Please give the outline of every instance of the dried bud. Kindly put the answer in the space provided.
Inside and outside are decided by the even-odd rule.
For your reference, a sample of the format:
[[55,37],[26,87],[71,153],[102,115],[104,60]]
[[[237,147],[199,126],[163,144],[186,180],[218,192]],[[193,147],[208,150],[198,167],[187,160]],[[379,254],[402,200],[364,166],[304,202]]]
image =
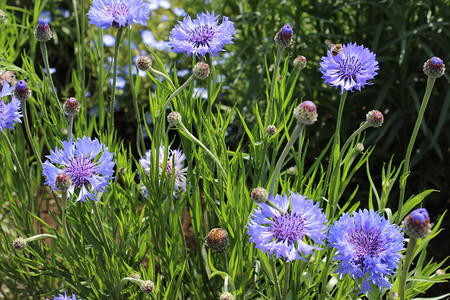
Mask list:
[[390,292],[389,295],[389,300],[394,300],[398,298],[398,293],[394,292]]
[[64,113],[69,116],[73,116],[77,114],[80,110],[80,105],[76,98],[72,97],[71,97],[65,101],[62,108],[63,108]]
[[436,270],[435,274],[438,276],[441,276],[446,274],[445,270],[443,269],[440,269]]
[[224,251],[229,244],[228,233],[224,230],[220,228],[213,228],[209,233],[206,238],[206,244],[208,248],[212,250],[217,252],[221,252]]
[[145,56],[140,56],[136,61],[136,65],[139,70],[145,71],[149,70],[152,65],[152,61],[149,57]]
[[361,143],[357,143],[356,147],[355,147],[357,152],[362,153],[364,150],[364,145]]
[[121,167],[118,169],[118,173],[121,174],[126,174],[127,170],[125,167]]
[[307,59],[303,56],[298,56],[295,60],[294,58],[294,62],[293,62],[295,67],[299,67],[301,69],[305,68],[307,64]]
[[195,78],[200,79],[205,79],[209,76],[210,72],[210,68],[208,64],[204,62],[199,62],[194,66],[193,71]]
[[430,219],[427,210],[423,208],[421,208],[413,211],[407,216],[405,218],[402,222],[402,226],[403,230],[409,237],[414,238],[425,238],[431,232],[431,228]]
[[296,167],[294,166],[290,167],[286,170],[286,172],[287,174],[292,176],[296,174]]
[[141,291],[146,294],[150,294],[154,292],[155,288],[155,286],[153,282],[149,280],[147,280],[142,283],[140,287]]
[[133,273],[128,277],[138,280],[140,279],[140,275],[137,273]]
[[256,187],[258,188],[254,188],[251,193],[251,197],[254,202],[259,204],[264,203],[269,199],[269,196],[267,190],[262,187]]
[[424,63],[423,70],[425,74],[426,75],[431,78],[438,78],[444,75],[445,71],[445,65],[442,60],[438,57],[433,57],[429,59]]
[[19,250],[23,250],[27,245],[27,243],[25,239],[21,237],[19,237],[14,240],[12,244],[15,249]]
[[56,175],[55,184],[55,186],[58,190],[62,192],[66,192],[72,185],[72,182],[70,178],[67,174],[63,173]]
[[318,113],[317,115],[316,105],[311,101],[304,101],[294,109],[294,116],[300,124],[310,125],[316,122],[317,121]]
[[278,82],[281,83],[283,79],[283,75],[279,75],[278,78]]
[[167,120],[169,124],[176,126],[180,124],[182,121],[182,119],[181,114],[175,111],[172,112],[168,114],[170,115],[167,116]]
[[14,95],[21,101],[27,101],[31,96],[31,91],[28,86],[26,82],[23,80],[19,80],[16,85],[14,92]]
[[220,295],[220,300],[233,300],[235,299],[233,295],[232,294],[228,292],[225,292]]
[[292,37],[293,29],[288,25],[284,25],[280,31],[275,35],[274,40],[277,45],[284,48],[289,46],[292,42]]
[[49,41],[52,37],[52,32],[46,20],[44,19],[40,19],[38,25],[35,30],[34,33],[36,39],[40,42],[45,42]]
[[272,136],[276,134],[277,130],[276,126],[274,125],[269,125],[268,127],[267,125],[266,132],[269,136]]
[[383,115],[380,111],[374,110],[370,111],[369,111],[366,116],[366,121],[370,126],[375,127],[380,127],[383,123],[384,119]]
[[4,19],[5,15],[4,11],[0,9],[0,21],[2,21]]
[[14,86],[15,85],[15,81],[16,77],[14,72],[12,71],[5,71],[4,73],[2,69],[0,69],[0,90],[3,86],[3,84],[5,80],[7,81],[10,86]]

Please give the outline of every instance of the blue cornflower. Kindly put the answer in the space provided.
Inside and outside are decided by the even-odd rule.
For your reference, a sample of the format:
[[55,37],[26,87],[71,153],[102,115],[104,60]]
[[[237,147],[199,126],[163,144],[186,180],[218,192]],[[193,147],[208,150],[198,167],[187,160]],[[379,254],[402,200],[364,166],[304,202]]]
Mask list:
[[218,56],[219,51],[223,51],[224,46],[227,44],[232,44],[233,35],[235,34],[233,22],[229,21],[227,17],[223,17],[221,25],[218,25],[218,16],[215,16],[214,11],[211,13],[207,12],[201,14],[197,14],[197,18],[193,22],[190,16],[185,17],[182,22],[179,22],[172,30],[169,39],[169,43],[175,53],[186,53],[188,57],[189,55],[201,57],[208,53],[214,56]]
[[161,7],[165,9],[170,9],[171,6],[171,2],[167,0],[148,0],[149,4],[150,10],[155,10],[161,8]]
[[320,70],[323,74],[322,78],[325,79],[325,83],[331,86],[341,87],[341,95],[345,90],[349,91],[353,91],[353,88],[360,91],[366,84],[369,85],[373,84],[369,80],[373,79],[377,73],[376,71],[379,70],[378,63],[375,58],[375,54],[363,46],[359,46],[355,43],[343,44],[341,49],[335,57],[331,49],[327,51],[327,56],[322,57],[321,67]]
[[352,215],[345,213],[330,228],[328,236],[328,243],[338,251],[334,259],[340,261],[340,265],[337,272],[342,276],[348,273],[353,279],[363,278],[361,293],[365,293],[367,290],[371,291],[371,284],[377,285],[381,291],[385,287],[390,289],[392,285],[386,277],[393,275],[402,256],[399,252],[404,249],[403,244],[403,234],[398,226],[393,224],[377,213],[371,210],[360,210]]
[[[165,175],[168,180],[172,180],[172,175],[174,178],[174,183],[173,194],[175,197],[177,193],[181,190],[185,192],[186,190],[186,185],[187,167],[185,167],[183,162],[186,158],[181,150],[172,150],[168,147],[167,160],[165,160],[165,147],[160,145],[159,152],[159,156],[158,160],[159,168],[159,178],[165,171]],[[151,151],[153,150],[148,150],[143,158],[140,159],[139,162],[147,176],[150,176],[151,160]],[[148,191],[144,184],[141,184],[141,190],[142,194],[146,197],[148,196]],[[162,169],[165,164],[165,170]]]
[[89,19],[89,23],[94,25],[100,28],[107,29],[112,26],[117,27],[123,27],[127,25],[131,27],[134,22],[145,26],[149,17],[150,11],[149,5],[142,0],[93,0],[92,4],[88,13]]
[[109,184],[109,180],[113,179],[113,168],[116,163],[112,161],[113,157],[113,153],[109,152],[107,147],[96,139],[93,140],[89,137],[83,137],[75,142],[69,141],[62,141],[62,149],[55,148],[55,150],[50,152],[48,159],[44,164],[44,168],[42,173],[46,178],[45,184],[51,187],[52,191],[56,188],[55,183],[56,176],[61,173],[65,173],[69,176],[73,183],[68,192],[71,196],[76,189],[80,189],[79,195],[76,201],[81,201],[86,202],[86,199],[96,200],[95,197],[97,192],[104,191]]
[[113,35],[109,34],[105,34],[104,36],[103,34],[103,44],[107,47],[113,47],[115,44],[115,37]]
[[[60,294],[59,295],[54,297],[53,300],[77,300],[76,296],[73,293],[72,296],[67,296],[67,295],[66,291],[64,295]],[[48,297],[47,300],[50,300]]]
[[290,197],[286,194],[283,196],[277,194],[274,198],[271,194],[269,198],[277,207],[288,213],[282,214],[277,210],[264,203],[258,204],[259,206],[249,218],[249,222],[247,226],[250,237],[250,242],[255,243],[255,247],[262,250],[264,252],[268,251],[269,256],[274,252],[275,258],[283,257],[288,261],[292,261],[298,259],[305,260],[305,256],[313,253],[313,250],[321,250],[318,245],[312,245],[312,242],[319,244],[323,244],[323,240],[326,236],[326,219],[325,215],[319,207],[318,203],[314,204],[312,200],[297,193],[291,193]]
[[20,100],[14,95],[12,96],[12,100],[8,103],[5,102],[3,98],[12,94],[15,87],[10,87],[9,83],[4,79],[2,88],[0,94],[0,132],[7,128],[12,129],[15,123],[21,123],[20,117],[23,117],[20,110],[21,106]]

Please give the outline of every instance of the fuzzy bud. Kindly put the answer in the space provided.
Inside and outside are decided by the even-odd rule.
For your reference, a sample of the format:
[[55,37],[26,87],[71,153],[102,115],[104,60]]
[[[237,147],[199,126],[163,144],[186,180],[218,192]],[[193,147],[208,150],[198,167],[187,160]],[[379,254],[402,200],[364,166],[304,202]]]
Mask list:
[[71,187],[72,183],[72,182],[70,178],[67,174],[63,173],[56,175],[55,184],[55,186],[59,191],[64,192],[68,190]]
[[316,122],[318,116],[316,106],[313,101],[304,101],[294,109],[294,116],[300,124],[310,125]]
[[128,277],[138,280],[140,279],[140,275],[137,273],[133,273]]
[[175,111],[172,112],[167,115],[167,119],[168,123],[175,126],[179,125],[182,121],[182,119],[181,114]]
[[295,67],[299,67],[301,69],[305,68],[307,64],[307,59],[303,56],[298,56],[295,60],[294,58],[294,62],[293,62]]
[[232,294],[228,292],[225,292],[220,295],[220,300],[233,300],[235,299],[233,295]]
[[136,65],[139,70],[146,71],[150,69],[152,65],[152,61],[149,57],[145,56],[140,56],[136,61]]
[[444,75],[445,71],[445,65],[442,60],[438,57],[433,57],[429,59],[424,63],[423,70],[425,74],[426,75],[431,78],[438,78]]
[[294,166],[290,167],[286,170],[287,175],[291,175],[292,176],[296,174],[296,167]]
[[34,33],[36,39],[40,42],[45,42],[49,41],[52,37],[52,32],[49,26],[47,21],[44,19],[40,19],[38,25],[35,30]]
[[357,152],[360,153],[362,153],[364,150],[364,145],[361,143],[357,143],[356,147],[355,147]]
[[21,101],[27,101],[31,96],[31,91],[28,86],[26,82],[23,80],[19,80],[16,85],[14,92],[14,95]]
[[383,115],[380,111],[374,110],[370,111],[369,111],[366,116],[366,122],[372,127],[378,127],[382,126],[384,119]]
[[427,210],[423,208],[421,208],[413,211],[407,216],[405,218],[402,222],[401,226],[402,226],[404,232],[411,238],[425,238],[431,232],[431,228],[430,219]]
[[195,78],[203,80],[204,79],[205,79],[209,76],[210,72],[210,68],[208,64],[204,62],[199,62],[194,66],[193,71]]
[[5,15],[4,11],[0,9],[0,21],[2,21],[4,19]]
[[258,188],[254,188],[251,193],[251,197],[254,202],[259,204],[264,203],[269,199],[269,196],[267,190],[262,187],[256,187]]
[[10,86],[11,86],[15,85],[15,81],[16,77],[14,72],[12,71],[5,71],[4,73],[2,69],[0,69],[0,90],[3,86],[4,81],[7,81]]
[[268,127],[267,125],[266,132],[269,136],[272,136],[276,134],[277,130],[276,126],[274,125],[269,125]]
[[221,252],[224,251],[229,244],[228,233],[224,230],[220,228],[213,228],[208,234],[206,238],[206,244],[208,248],[212,250],[217,252]]
[[150,294],[154,292],[155,288],[155,286],[153,282],[149,280],[147,280],[142,283],[140,287],[141,291],[146,294]]
[[12,244],[15,249],[18,250],[23,250],[27,245],[27,243],[25,239],[21,237],[19,237],[14,240]]
[[394,292],[390,292],[389,295],[389,300],[394,300],[398,298],[398,293]]
[[76,98],[72,97],[71,97],[65,101],[63,105],[63,110],[65,114],[69,116],[73,116],[77,114],[80,110],[80,105]]
[[443,269],[440,269],[436,270],[435,274],[438,276],[441,276],[446,274],[445,270]]
[[275,34],[274,40],[277,45],[284,48],[289,46],[292,42],[292,38],[293,30],[289,25],[284,25],[276,35]]

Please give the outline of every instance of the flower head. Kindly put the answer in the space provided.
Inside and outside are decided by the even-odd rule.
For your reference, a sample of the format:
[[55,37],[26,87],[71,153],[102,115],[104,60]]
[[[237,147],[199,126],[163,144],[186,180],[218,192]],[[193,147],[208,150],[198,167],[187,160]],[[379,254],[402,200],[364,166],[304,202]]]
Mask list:
[[[181,150],[174,150],[168,149],[167,160],[165,158],[165,147],[160,145],[159,152],[159,157],[158,161],[159,165],[159,176],[160,180],[164,171],[166,179],[171,181],[173,175],[174,179],[174,186],[173,191],[175,197],[178,190],[186,191],[186,183],[187,167],[185,167],[183,162],[186,158]],[[151,164],[151,160],[152,150],[148,150],[143,158],[140,159],[139,162],[147,176],[150,176]],[[144,184],[142,184],[141,189],[142,193],[146,198],[148,195],[148,191]],[[153,150],[154,154],[156,152],[154,148]]]
[[46,19],[40,19],[38,24],[34,32],[35,38],[40,42],[45,42],[49,41],[52,37],[52,32],[50,28]]
[[221,252],[225,250],[229,244],[229,242],[228,233],[224,230],[220,228],[213,228],[208,234],[205,241],[208,248],[212,250],[217,252]]
[[316,106],[314,102],[310,101],[305,101],[300,104],[294,109],[294,116],[300,124],[309,125],[310,125],[314,124],[317,120],[318,115]]
[[20,102],[15,95],[12,96],[12,100],[8,103],[5,102],[4,97],[11,95],[15,87],[10,87],[9,83],[5,80],[3,83],[3,86],[0,92],[0,132],[7,128],[12,129],[15,123],[21,123],[20,117],[23,117],[20,110],[21,106]]
[[405,218],[402,222],[402,227],[404,231],[409,237],[414,238],[424,238],[429,235],[432,226],[430,220],[427,210],[424,208],[420,208],[413,211],[407,216]]
[[17,99],[21,101],[27,101],[31,96],[31,91],[28,86],[25,80],[19,80],[16,85],[15,87],[14,94]]
[[149,4],[144,2],[143,0],[93,0],[92,4],[88,13],[89,19],[89,23],[94,25],[100,28],[107,29],[111,27],[123,27],[127,25],[131,27],[134,22],[142,25],[146,25],[150,12]]
[[[66,291],[64,295],[60,294],[59,295],[54,297],[53,300],[77,300],[76,296],[73,293],[72,296],[67,296],[67,295]],[[48,297],[47,300],[50,300]]]
[[173,47],[173,51],[176,53],[186,53],[188,57],[191,55],[195,55],[200,58],[208,53],[213,56],[219,56],[219,51],[223,51],[224,46],[227,44],[232,44],[233,34],[235,33],[233,24],[227,17],[223,17],[222,23],[218,26],[218,20],[219,16],[215,16],[214,11],[210,14],[209,12],[198,14],[196,19],[192,21],[190,16],[186,17],[174,27],[170,33],[169,42],[169,46]]
[[366,122],[372,127],[381,127],[384,121],[384,117],[382,113],[380,111],[376,110],[371,110],[373,111],[369,111],[366,115]]
[[155,286],[153,282],[149,280],[142,282],[141,286],[140,287],[141,291],[146,294],[150,294],[154,292],[155,288]]
[[438,57],[433,57],[429,59],[424,63],[423,70],[426,75],[431,78],[438,78],[444,75],[445,71],[445,65],[442,60]]
[[51,187],[52,191],[57,188],[55,184],[55,180],[59,174],[64,173],[68,175],[73,183],[68,190],[69,197],[75,192],[75,189],[80,189],[79,195],[76,201],[86,201],[86,199],[96,200],[95,197],[97,192],[104,191],[109,184],[109,180],[113,179],[113,168],[116,163],[112,161],[113,157],[113,153],[109,152],[107,147],[96,139],[93,140],[89,137],[83,137],[75,142],[67,141],[62,141],[62,149],[55,148],[47,158],[49,159],[44,163],[44,168],[42,173],[46,178],[45,184]]
[[69,97],[64,103],[62,107],[65,114],[69,116],[75,116],[80,110],[80,105],[76,98],[72,97]]
[[326,236],[326,219],[325,215],[319,207],[317,202],[315,205],[312,200],[299,194],[292,193],[289,197],[286,193],[284,196],[277,195],[274,197],[270,195],[270,200],[283,211],[288,213],[282,214],[277,210],[264,203],[258,204],[259,206],[249,218],[249,222],[247,226],[250,237],[250,242],[255,243],[255,247],[271,255],[273,253],[278,259],[281,255],[288,261],[299,259],[305,260],[305,256],[312,254],[312,250],[320,250],[319,245],[310,245],[310,240],[317,244],[323,244],[323,240]]
[[292,42],[292,38],[293,30],[289,25],[284,25],[276,35],[275,34],[274,40],[276,44],[280,47],[284,48],[289,46]]
[[322,58],[321,66],[320,70],[323,74],[322,78],[325,79],[325,83],[331,86],[341,87],[341,95],[345,90],[352,91],[354,87],[358,91],[367,84],[368,85],[372,84],[369,80],[373,79],[379,69],[378,64],[375,58],[375,54],[363,46],[359,46],[355,43],[343,44],[342,49],[335,57],[329,49],[326,56]]
[[391,224],[385,218],[380,216],[377,212],[364,210],[360,210],[352,215],[345,213],[330,228],[328,236],[328,240],[331,246],[338,250],[334,260],[340,261],[340,265],[337,271],[342,276],[348,272],[353,279],[363,278],[363,282],[361,292],[371,291],[371,284],[377,285],[381,291],[384,287],[391,288],[391,285],[387,278],[393,274],[402,256],[399,252],[404,249],[403,244],[403,234],[397,225]]

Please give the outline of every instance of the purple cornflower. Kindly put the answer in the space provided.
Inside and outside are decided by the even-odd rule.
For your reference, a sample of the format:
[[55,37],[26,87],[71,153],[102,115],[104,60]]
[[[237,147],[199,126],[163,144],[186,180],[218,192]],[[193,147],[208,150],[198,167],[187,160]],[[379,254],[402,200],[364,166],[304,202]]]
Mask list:
[[330,228],[328,236],[328,241],[337,251],[334,259],[340,261],[340,265],[337,271],[343,277],[347,272],[354,279],[363,278],[361,293],[365,293],[367,290],[371,291],[371,284],[377,285],[381,291],[385,287],[390,289],[392,285],[386,277],[393,275],[402,256],[399,252],[404,249],[403,238],[403,234],[398,226],[393,224],[377,213],[371,210],[360,210],[351,214],[344,213]]
[[229,21],[227,17],[223,17],[221,25],[218,25],[218,20],[219,16],[215,16],[214,11],[211,13],[207,12],[205,13],[197,14],[197,18],[193,22],[190,16],[186,17],[174,27],[170,33],[169,42],[169,46],[173,47],[173,51],[176,53],[186,53],[187,57],[196,55],[199,58],[208,53],[213,56],[219,56],[219,51],[224,51],[223,49],[226,44],[232,44],[233,35],[235,34],[233,22]]
[[265,252],[267,251],[270,256],[273,252],[276,258],[282,256],[288,261],[299,259],[305,260],[305,256],[312,254],[313,250],[321,250],[318,245],[311,245],[313,242],[317,244],[323,244],[323,240],[326,236],[326,219],[325,215],[319,207],[318,203],[314,204],[312,200],[299,194],[293,193],[289,196],[286,193],[284,196],[276,195],[275,198],[271,195],[269,198],[274,204],[287,213],[283,215],[277,210],[264,203],[258,204],[259,208],[255,209],[254,213],[250,215],[247,227],[250,238],[250,242],[255,243],[255,247]]
[[42,173],[46,178],[45,184],[51,187],[52,191],[56,189],[55,184],[55,180],[58,174],[63,173],[67,174],[73,182],[72,186],[68,190],[69,195],[72,195],[76,189],[80,189],[79,195],[76,201],[81,201],[86,202],[86,199],[96,200],[95,197],[97,192],[104,191],[109,184],[109,180],[113,178],[113,168],[116,163],[112,161],[113,157],[113,153],[109,152],[107,147],[96,139],[93,140],[89,137],[83,137],[75,142],[69,141],[62,141],[62,149],[55,148],[47,158],[49,159],[44,163],[44,168]]
[[373,79],[377,73],[378,68],[378,63],[375,58],[375,54],[363,46],[359,46],[355,43],[343,44],[342,49],[335,57],[331,50],[328,49],[327,56],[322,57],[321,67],[320,70],[323,74],[322,78],[325,79],[325,83],[331,86],[341,87],[341,95],[345,90],[349,91],[353,91],[353,88],[360,91],[363,86],[372,84],[369,80]]
[[[60,294],[59,295],[54,297],[53,300],[77,300],[76,296],[73,293],[72,296],[67,296],[67,295],[66,291],[64,295]],[[47,300],[50,300],[48,297]]]
[[131,27],[134,22],[145,26],[149,17],[150,11],[149,5],[142,0],[93,0],[92,4],[88,13],[89,19],[89,23],[94,25],[100,28],[107,29],[111,27],[123,27],[127,25]]
[[15,123],[21,123],[20,117],[22,117],[21,110],[20,112],[21,104],[18,98],[13,94],[12,99],[9,103],[5,103],[3,98],[12,94],[14,87],[10,87],[9,83],[4,79],[2,88],[0,94],[0,132],[7,128],[12,129]]
[[[159,157],[158,161],[159,165],[159,177],[160,179],[163,172],[163,167],[165,167],[165,171],[166,180],[172,180],[172,175],[174,178],[174,183],[173,194],[176,198],[176,194],[180,189],[185,192],[186,190],[186,185],[187,167],[185,167],[183,162],[186,158],[181,150],[174,150],[168,149],[167,161],[165,155],[165,147],[160,145],[159,152]],[[148,150],[143,158],[140,159],[139,162],[147,176],[150,176],[151,160],[151,151],[153,150]],[[148,191],[145,185],[143,183],[141,186],[141,191],[146,198],[148,195]],[[152,151],[156,154],[155,150]]]

